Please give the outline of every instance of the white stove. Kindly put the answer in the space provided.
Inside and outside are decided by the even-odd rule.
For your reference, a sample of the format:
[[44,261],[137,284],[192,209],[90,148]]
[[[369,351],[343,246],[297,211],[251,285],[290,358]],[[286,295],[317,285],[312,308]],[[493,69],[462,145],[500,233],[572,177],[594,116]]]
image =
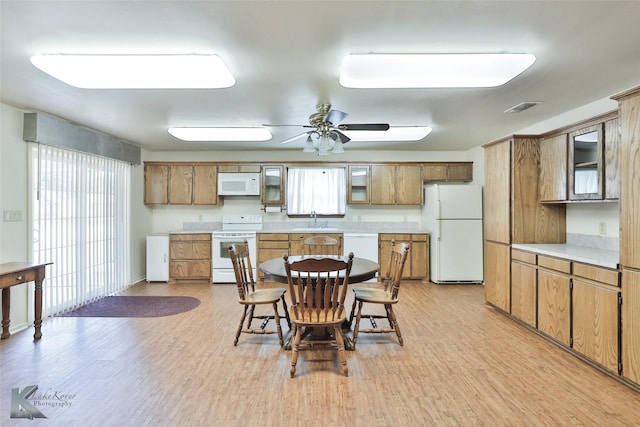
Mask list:
[[256,271],[257,251],[256,236],[256,232],[262,229],[262,225],[263,219],[261,215],[224,215],[222,223],[222,229],[212,233],[212,260],[213,266],[212,275],[214,283],[235,283],[235,275],[228,251],[228,247],[234,243],[243,243],[246,239],[248,246],[253,269],[254,278],[257,278]]

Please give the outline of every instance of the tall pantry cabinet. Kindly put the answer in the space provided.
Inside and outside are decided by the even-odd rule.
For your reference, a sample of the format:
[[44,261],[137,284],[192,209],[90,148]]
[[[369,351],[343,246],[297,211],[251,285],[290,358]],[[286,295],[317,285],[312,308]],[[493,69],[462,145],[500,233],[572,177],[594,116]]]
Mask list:
[[640,385],[640,86],[613,96],[619,103],[620,133],[620,261],[622,273],[622,377]]
[[488,303],[506,312],[511,313],[511,243],[561,243],[565,241],[566,228],[565,205],[544,205],[539,202],[539,172],[540,150],[538,137],[523,135],[514,135],[508,138],[493,142],[485,145],[484,233],[485,241],[485,298]]

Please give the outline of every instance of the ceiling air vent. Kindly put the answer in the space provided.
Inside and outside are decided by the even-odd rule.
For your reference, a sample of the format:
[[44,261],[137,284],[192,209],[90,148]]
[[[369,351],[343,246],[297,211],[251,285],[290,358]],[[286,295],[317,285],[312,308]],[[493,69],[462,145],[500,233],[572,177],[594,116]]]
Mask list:
[[504,111],[504,113],[518,113],[528,109],[540,103],[541,102],[535,102],[529,101],[531,102],[523,102],[512,107]]

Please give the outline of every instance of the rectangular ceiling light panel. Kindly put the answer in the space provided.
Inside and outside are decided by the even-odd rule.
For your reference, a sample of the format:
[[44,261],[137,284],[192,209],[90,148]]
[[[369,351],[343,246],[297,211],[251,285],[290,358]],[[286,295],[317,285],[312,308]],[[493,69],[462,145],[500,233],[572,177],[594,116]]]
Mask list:
[[268,129],[263,127],[172,127],[167,130],[173,136],[184,141],[197,141],[201,142],[220,141],[263,141],[270,140],[272,136]]
[[535,61],[535,56],[530,54],[365,54],[347,55],[343,60],[340,78],[340,84],[345,87],[354,88],[447,88],[492,87],[503,85],[531,66]]
[[99,54],[95,55],[87,54],[46,54],[32,56],[31,61],[34,66],[55,78],[75,87],[89,89],[112,89],[193,88],[224,88],[234,86],[235,80],[222,60],[216,55],[175,55],[167,54],[161,55],[149,54],[137,55],[129,54],[123,55]]

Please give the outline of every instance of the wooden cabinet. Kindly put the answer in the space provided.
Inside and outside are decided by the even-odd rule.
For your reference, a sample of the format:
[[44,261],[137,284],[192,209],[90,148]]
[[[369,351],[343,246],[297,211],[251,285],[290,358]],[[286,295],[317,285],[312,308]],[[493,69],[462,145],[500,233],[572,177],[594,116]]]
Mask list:
[[347,204],[371,204],[371,180],[370,165],[348,165],[347,170],[348,173],[347,178],[348,179],[347,186]]
[[609,370],[618,373],[619,363],[620,305],[619,271],[574,262],[573,270],[574,270],[572,286],[572,348],[578,352]]
[[[264,262],[270,259],[281,258],[284,254],[289,252],[289,235],[286,233],[257,233],[257,263],[256,267],[258,267],[260,263]],[[258,279],[264,279],[264,275],[258,268]]]
[[511,289],[510,284],[510,246],[505,244],[493,242],[485,240],[484,251],[485,297],[486,302],[506,312],[510,312]]
[[423,233],[402,234],[390,233],[379,233],[379,265],[380,269],[379,276],[383,277],[388,274],[389,261],[392,239],[397,243],[408,243],[410,246],[409,255],[404,267],[403,274],[403,279],[413,279],[428,280],[429,276],[429,234]]
[[640,271],[629,269],[623,269],[622,274],[622,296],[623,300],[622,307],[622,376],[627,379],[640,385]]
[[285,186],[284,165],[262,165],[262,174],[261,179],[262,183],[261,194],[261,203],[265,205],[281,205],[285,204]]
[[212,276],[212,262],[211,233],[195,233],[193,234],[170,234],[169,262],[169,272],[170,280],[175,281],[181,280],[200,281],[206,281],[211,282]]
[[485,147],[485,177],[484,200],[484,232],[485,240],[494,242],[498,242],[507,244],[511,243],[510,221],[511,191],[511,157],[511,140],[506,140]]
[[163,164],[145,164],[144,169],[144,204],[168,204],[169,172],[169,165]]
[[619,118],[604,121],[604,189],[605,199],[620,199],[620,173],[619,169],[620,161],[620,123]]
[[389,165],[375,164],[371,166],[371,204],[376,205],[422,205],[423,197],[423,185],[421,165]]
[[[569,275],[570,267],[570,262],[542,256],[538,256],[538,308],[537,312],[538,322],[538,329],[550,337],[565,345],[570,347],[571,329],[571,280]],[[551,268],[559,268],[557,270]]]
[[197,205],[218,205],[217,184],[217,166],[210,164],[197,164],[173,162],[164,164],[156,163],[145,163],[145,192],[144,196],[145,204]]
[[599,200],[603,199],[603,172],[604,168],[603,157],[603,126],[601,123],[596,125],[591,126],[571,132],[568,136],[568,186],[569,200]]
[[557,136],[541,139],[540,144],[540,173],[539,180],[540,202],[558,202],[567,200],[567,134],[564,133]]
[[473,180],[473,162],[451,162],[441,163],[432,162],[423,164],[423,178],[424,182],[469,182]]
[[537,327],[537,255],[529,252],[512,249],[511,256],[511,312],[512,316],[528,324],[533,327]]
[[261,173],[261,168],[260,164],[221,164],[218,166],[219,172],[226,173]]

